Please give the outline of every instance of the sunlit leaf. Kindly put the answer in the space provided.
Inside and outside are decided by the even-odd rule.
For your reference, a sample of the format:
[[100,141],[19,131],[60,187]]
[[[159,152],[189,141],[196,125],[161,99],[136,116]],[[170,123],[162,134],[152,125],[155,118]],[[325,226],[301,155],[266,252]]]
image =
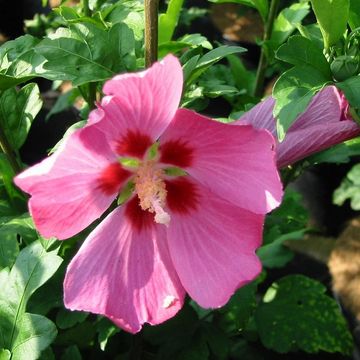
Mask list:
[[293,4],[287,8],[283,9],[279,14],[275,20],[271,37],[270,38],[270,42],[276,51],[277,46],[284,42],[293,32],[296,28],[308,14],[310,11],[309,3],[305,1]]
[[326,49],[335,44],[343,35],[346,29],[349,14],[350,0],[311,0],[312,7],[316,16],[318,22],[324,39],[324,44]]
[[233,54],[246,52],[245,48],[237,46],[221,46],[212,50],[211,50],[204,55],[200,57],[196,58],[196,61],[192,60],[195,58],[190,59],[189,62],[192,62],[192,68],[189,72],[189,65],[185,75],[185,80],[189,83],[194,81],[207,69],[212,65],[227,56]]
[[301,65],[291,69],[282,74],[275,84],[273,90],[273,96],[276,100],[276,104],[274,108],[274,115],[277,120],[277,132],[280,142],[284,139],[286,132],[298,116],[306,109],[312,98],[329,80],[322,72],[311,66],[307,65]]
[[183,4],[184,0],[170,0],[168,4],[167,11],[159,16],[159,44],[166,42],[171,40],[178,21]]
[[2,290],[0,294],[0,316],[2,320],[0,323],[0,343],[4,345],[12,354],[12,359],[20,360],[25,358],[30,360],[38,358],[41,351],[45,349],[52,342],[56,335],[56,327],[51,321],[40,315],[30,314],[25,312],[27,303],[32,294],[52,276],[60,265],[62,259],[56,255],[56,251],[46,252],[40,243],[36,241],[22,250],[17,259],[10,272],[6,268],[0,272],[0,287]]
[[60,28],[53,34],[39,43],[36,48],[36,52],[42,55],[48,61],[44,64],[42,76],[54,80],[71,80],[74,85],[80,85],[92,81],[98,81],[107,79],[120,72],[127,70],[135,69],[135,44],[134,35],[127,25],[121,23],[117,23],[108,30],[102,29],[91,23],[76,23],[71,26],[71,29],[64,28]]
[[299,65],[297,66],[307,65],[312,67],[318,70],[323,73],[325,77],[331,78],[330,66],[323,54],[322,50],[318,48],[316,44],[310,40],[302,36],[291,36],[286,43],[279,47],[276,53],[276,57],[281,60],[289,63],[293,65]]
[[342,206],[346,200],[350,200],[350,203],[353,210],[360,210],[360,164],[357,164],[349,171],[339,187],[335,191],[333,196],[333,200],[334,204]]
[[41,67],[42,63],[44,63],[45,59],[35,53],[34,48],[39,41],[40,40],[30,35],[25,35],[13,40],[7,42],[0,47],[0,90],[4,90],[28,80],[36,76],[36,69]]

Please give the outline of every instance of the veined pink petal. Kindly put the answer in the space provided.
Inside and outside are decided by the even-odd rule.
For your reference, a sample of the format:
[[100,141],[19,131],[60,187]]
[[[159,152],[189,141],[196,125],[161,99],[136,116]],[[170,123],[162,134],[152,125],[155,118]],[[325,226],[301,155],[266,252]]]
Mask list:
[[184,177],[167,183],[168,196],[168,205],[171,216],[171,220],[167,231],[170,253],[181,282],[187,292],[201,306],[207,308],[216,308],[225,304],[237,289],[257,277],[261,270],[261,264],[255,253],[261,242],[264,216],[253,213],[233,205],[210,191],[199,183]]
[[355,137],[360,135],[360,129],[354,121],[350,120],[344,120],[337,123],[331,123],[314,126],[308,129],[303,129],[291,132],[286,137],[283,143],[279,144],[278,148],[279,150],[277,161],[279,169],[295,163],[296,162],[312,154],[328,148],[334,145]]
[[270,96],[256,105],[240,117],[240,119],[231,123],[233,125],[251,125],[258,129],[267,129],[277,140],[276,129],[276,125],[275,120],[273,116],[273,109],[275,105],[275,99]]
[[282,195],[282,187],[275,164],[274,138],[266,131],[258,131],[251,126],[245,127],[236,127],[214,121],[189,110],[179,109],[173,121],[160,139],[160,148],[161,156],[160,161],[184,168],[193,177],[218,195],[240,207],[257,213],[264,214],[279,205]]
[[[183,84],[182,68],[177,58],[169,54],[161,61],[154,64],[151,68],[139,73],[118,75],[105,83],[103,90],[107,96],[103,98],[100,107],[102,114],[99,110],[91,117],[98,122],[99,128],[104,132],[114,151],[120,155],[136,156],[141,158],[150,145],[155,142],[171,121],[179,105]],[[102,115],[102,120],[98,121]]]
[[134,211],[133,206],[138,207],[136,199],[125,206],[113,211],[88,237],[68,267],[64,284],[64,299],[66,307],[75,310],[83,310],[105,315],[119,326],[128,331],[134,333],[138,332],[144,323],[158,324],[174,316],[182,306],[185,294],[174,268],[170,257],[166,240],[166,231],[164,226],[158,225],[153,222],[140,227],[137,219],[134,227],[134,213],[143,212],[146,219],[150,213],[144,213],[140,208]]
[[[319,92],[313,99],[304,113],[300,115],[289,129],[283,142],[278,143],[276,151],[278,168],[282,168],[294,163],[314,153],[325,149],[331,146],[356,136],[360,134],[360,128],[354,121],[344,118],[344,100],[335,86],[328,86]],[[276,137],[276,125],[275,120],[272,115],[272,111],[275,103],[274,99],[269,98],[254,107],[233,124],[242,125],[250,124],[259,129],[263,128],[268,130]]]
[[115,198],[123,182],[129,175],[126,170],[122,169],[118,163],[115,156],[109,147],[103,134],[93,126],[89,126],[75,132],[67,138],[59,149],[50,157],[24,171],[15,178],[15,183],[23,190],[31,195],[29,206],[30,212],[39,231],[45,238],[54,236],[60,239],[65,239],[72,236],[85,228],[101,215],[110,205]]

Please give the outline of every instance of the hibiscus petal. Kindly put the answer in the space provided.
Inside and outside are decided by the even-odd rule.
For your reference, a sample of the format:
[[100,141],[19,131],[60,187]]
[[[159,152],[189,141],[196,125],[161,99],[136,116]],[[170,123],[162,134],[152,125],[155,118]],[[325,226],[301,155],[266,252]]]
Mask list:
[[24,171],[15,178],[15,183],[23,190],[32,196],[29,203],[30,212],[39,231],[45,238],[54,236],[60,239],[64,239],[70,237],[84,229],[96,219],[107,209],[115,198],[123,182],[129,175],[116,161],[116,157],[108,146],[104,135],[93,126],[89,126],[77,131],[68,137],[57,151],[50,157]]
[[279,169],[295,163],[296,162],[312,154],[326,149],[334,145],[342,142],[360,135],[360,129],[354,121],[350,120],[344,120],[337,123],[331,123],[310,127],[307,129],[301,129],[288,133],[283,143],[280,143],[278,147],[277,164]]
[[273,109],[275,105],[275,100],[270,96],[265,99],[252,108],[240,117],[240,119],[231,123],[233,125],[251,125],[258,129],[265,129],[269,131],[277,139],[276,130],[276,125],[275,120],[273,116]]
[[[125,155],[142,157],[148,148],[161,134],[166,128],[172,119],[179,105],[183,84],[183,78],[181,65],[176,57],[169,55],[161,61],[154,64],[151,68],[139,73],[118,75],[105,83],[103,90],[107,96],[103,99],[100,108],[103,112],[103,118],[99,126],[106,135],[114,151],[120,155]],[[98,110],[93,116],[95,122],[101,114]]]
[[[182,284],[191,297],[201,306],[207,308],[215,308],[224,305],[229,299],[235,290],[257,277],[261,270],[261,264],[255,253],[256,248],[260,246],[262,234],[264,215],[259,215],[235,206],[216,195],[200,184],[190,180],[189,177],[167,182],[168,198],[168,205],[171,216],[168,232],[168,242],[171,256]],[[191,194],[190,199],[187,194]]]
[[[314,97],[304,113],[298,117],[289,129],[283,142],[279,143],[276,150],[277,156],[277,164],[278,168],[282,168],[294,163],[314,153],[325,149],[331,146],[356,136],[360,134],[360,128],[354,121],[343,118],[344,102],[335,86],[328,86],[321,91]],[[276,124],[272,113],[275,102],[273,98],[269,98],[254,107],[233,124],[242,125],[250,124],[259,129],[263,128],[268,130],[276,137]]]
[[214,121],[199,115],[191,110],[179,109],[173,121],[160,139],[160,148],[161,156],[160,161],[184,168],[193,177],[218,195],[232,202],[238,206],[256,213],[266,213],[279,205],[282,195],[282,187],[275,164],[274,139],[268,132],[256,130],[251,126],[236,127]]
[[[104,315],[108,317],[119,326],[127,331],[135,333],[139,331],[144,323],[158,324],[174,316],[182,306],[185,294],[174,269],[167,246],[165,227],[152,222],[146,226],[139,227],[139,222],[133,218],[133,207],[139,205],[132,200],[125,207],[117,208],[90,234],[68,267],[64,284],[64,299],[66,307],[75,310],[82,310]],[[136,212],[138,216],[142,216],[139,212],[144,213],[145,221],[148,214],[139,209]]]

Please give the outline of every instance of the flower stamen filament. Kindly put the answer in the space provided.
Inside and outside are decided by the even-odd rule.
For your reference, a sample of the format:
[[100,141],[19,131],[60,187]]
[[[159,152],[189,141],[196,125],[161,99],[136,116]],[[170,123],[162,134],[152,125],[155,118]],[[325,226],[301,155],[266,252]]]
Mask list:
[[170,216],[164,209],[165,202],[167,193],[165,183],[163,179],[164,175],[164,171],[161,169],[156,167],[156,160],[145,160],[139,166],[135,174],[134,180],[135,186],[135,191],[138,195],[140,207],[143,209],[155,214],[155,222],[162,224],[168,225],[170,221]]

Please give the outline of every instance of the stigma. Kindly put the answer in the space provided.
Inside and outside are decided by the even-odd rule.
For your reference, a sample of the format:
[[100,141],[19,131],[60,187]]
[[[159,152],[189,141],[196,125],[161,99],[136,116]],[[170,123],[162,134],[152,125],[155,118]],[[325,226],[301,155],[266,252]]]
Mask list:
[[168,226],[170,221],[170,216],[164,209],[167,193],[164,178],[164,171],[161,169],[156,167],[156,160],[144,160],[139,166],[136,171],[134,180],[135,186],[135,191],[139,199],[139,203],[141,208],[155,214],[154,219],[156,223],[163,224]]

